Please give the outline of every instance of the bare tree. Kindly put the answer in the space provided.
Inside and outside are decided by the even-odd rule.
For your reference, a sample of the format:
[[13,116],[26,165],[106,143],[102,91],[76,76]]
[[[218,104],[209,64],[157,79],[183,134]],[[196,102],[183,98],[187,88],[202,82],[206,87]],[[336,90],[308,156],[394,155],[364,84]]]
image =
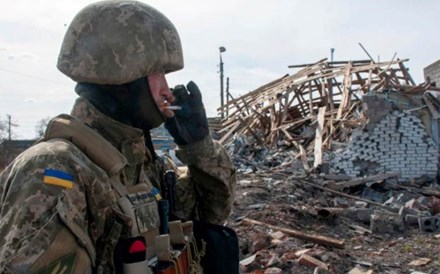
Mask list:
[[51,118],[49,116],[38,121],[36,127],[35,126],[36,133],[36,137],[39,138],[43,137],[47,126]]

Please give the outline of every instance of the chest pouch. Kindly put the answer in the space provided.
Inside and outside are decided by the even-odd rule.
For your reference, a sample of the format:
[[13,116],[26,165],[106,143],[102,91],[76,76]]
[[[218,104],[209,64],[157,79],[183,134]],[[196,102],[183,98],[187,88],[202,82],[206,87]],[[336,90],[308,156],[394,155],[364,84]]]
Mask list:
[[153,229],[159,228],[160,224],[160,220],[158,212],[158,207],[157,202],[155,197],[146,192],[139,192],[135,193],[127,194],[119,199],[119,204],[124,213],[130,217],[133,221],[133,224],[131,228],[131,235],[136,236]]

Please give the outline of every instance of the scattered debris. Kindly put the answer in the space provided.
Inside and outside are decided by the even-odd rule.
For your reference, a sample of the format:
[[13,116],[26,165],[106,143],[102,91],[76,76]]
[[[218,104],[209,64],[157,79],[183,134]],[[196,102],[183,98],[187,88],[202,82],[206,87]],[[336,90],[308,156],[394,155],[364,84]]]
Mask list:
[[347,273],[350,274],[373,274],[373,271],[371,270],[365,271],[357,267],[354,268]]
[[319,260],[313,257],[306,254],[302,254],[298,259],[298,263],[301,265],[304,265],[309,266],[314,268],[317,267],[321,269],[328,270],[328,268],[326,264]]
[[419,259],[412,261],[407,265],[414,266],[420,266],[425,265],[431,262],[431,259],[427,258],[419,258]]

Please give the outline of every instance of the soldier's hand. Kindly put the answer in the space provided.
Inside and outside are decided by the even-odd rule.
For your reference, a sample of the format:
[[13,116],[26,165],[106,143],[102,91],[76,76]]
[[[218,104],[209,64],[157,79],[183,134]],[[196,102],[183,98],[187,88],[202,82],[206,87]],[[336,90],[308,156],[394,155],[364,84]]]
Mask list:
[[173,105],[182,107],[180,108],[182,109],[174,111],[174,117],[166,119],[165,126],[178,145],[185,145],[194,143],[203,139],[209,134],[209,129],[206,114],[202,100],[201,92],[198,87],[194,82],[190,81],[186,87],[183,85],[179,85],[172,89],[175,99],[172,104]]

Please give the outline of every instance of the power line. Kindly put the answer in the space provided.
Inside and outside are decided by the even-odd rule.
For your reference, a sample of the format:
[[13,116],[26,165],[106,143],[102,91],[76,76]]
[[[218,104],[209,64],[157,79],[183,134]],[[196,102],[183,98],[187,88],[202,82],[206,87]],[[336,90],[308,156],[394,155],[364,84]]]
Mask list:
[[56,81],[49,79],[43,78],[36,76],[35,76],[28,74],[23,73],[14,71],[3,69],[0,68],[0,72],[1,71],[14,74],[23,76],[36,79],[43,81],[51,82],[54,83],[68,86],[72,86],[68,84],[63,82]]

